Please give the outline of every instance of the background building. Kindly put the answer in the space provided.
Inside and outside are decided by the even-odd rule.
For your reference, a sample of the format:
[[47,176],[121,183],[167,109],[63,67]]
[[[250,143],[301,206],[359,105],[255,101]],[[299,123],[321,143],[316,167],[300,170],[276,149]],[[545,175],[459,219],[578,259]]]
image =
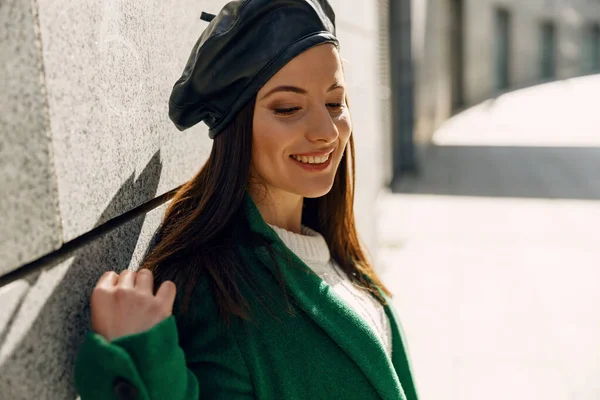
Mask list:
[[596,233],[600,218],[600,117],[597,110],[600,85],[597,25],[600,20],[600,2],[594,1],[397,0],[389,3],[390,74],[391,104],[383,118],[393,122],[389,130],[383,131],[386,154],[386,177],[395,177],[389,193],[382,193],[378,207],[382,277],[394,294],[394,302],[404,323],[413,356],[416,379],[422,399],[485,400],[505,399],[590,400],[600,398],[600,385],[596,378],[600,373],[600,320],[594,305],[600,303],[600,253]]
[[545,82],[600,72],[600,2],[593,0],[530,0],[526,1],[508,0],[398,0],[389,2],[389,43],[391,66],[390,82],[393,90],[391,109],[393,125],[384,141],[394,150],[387,160],[387,176],[411,172],[418,168],[419,145],[427,146],[435,129],[456,112],[509,91]]

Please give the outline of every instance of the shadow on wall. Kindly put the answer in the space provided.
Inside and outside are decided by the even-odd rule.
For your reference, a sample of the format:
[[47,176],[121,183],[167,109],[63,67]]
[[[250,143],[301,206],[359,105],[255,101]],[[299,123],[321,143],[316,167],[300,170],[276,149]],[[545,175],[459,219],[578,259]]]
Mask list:
[[392,191],[396,193],[471,196],[534,198],[600,200],[600,177],[596,171],[600,171],[600,147],[522,147],[500,146],[443,146],[431,145],[424,151],[426,159],[418,176],[407,176],[395,181],[392,186]]
[[[74,399],[77,395],[74,387],[73,372],[76,353],[90,325],[89,298],[92,289],[101,275],[108,270],[120,271],[128,267],[134,254],[146,216],[144,214],[120,226],[74,252],[69,259],[47,266],[44,271],[26,278],[30,287],[10,319],[5,332],[0,338],[0,399],[22,400],[41,399]],[[157,151],[136,181],[133,175],[123,184],[98,220],[105,221],[105,215],[115,215],[114,208],[125,199],[134,197],[155,198],[162,168],[159,151]]]

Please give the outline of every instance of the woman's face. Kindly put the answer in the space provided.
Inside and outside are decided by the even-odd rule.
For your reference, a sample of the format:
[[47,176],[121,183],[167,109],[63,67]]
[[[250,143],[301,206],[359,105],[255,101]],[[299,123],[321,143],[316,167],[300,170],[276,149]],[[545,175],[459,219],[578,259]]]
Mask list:
[[252,175],[265,183],[270,192],[283,191],[310,198],[323,196],[331,189],[338,166],[352,131],[350,114],[345,102],[346,91],[341,61],[337,50],[333,44],[323,44],[311,48],[294,58],[273,76],[258,92],[253,121]]

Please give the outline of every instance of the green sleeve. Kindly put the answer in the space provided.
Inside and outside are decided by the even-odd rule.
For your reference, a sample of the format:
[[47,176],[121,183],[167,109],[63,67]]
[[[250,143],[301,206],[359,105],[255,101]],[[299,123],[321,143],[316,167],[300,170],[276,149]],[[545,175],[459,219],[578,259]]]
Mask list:
[[[114,389],[114,382],[119,378],[128,381],[135,389],[135,400],[155,400],[236,399],[254,399],[250,378],[236,343],[224,338],[210,337],[215,331],[211,329],[200,331],[197,336],[204,339],[191,343],[212,343],[216,349],[232,349],[237,358],[219,356],[215,358],[211,356],[211,349],[195,345],[185,352],[179,343],[179,337],[175,317],[171,316],[149,330],[139,333],[118,338],[110,342],[94,332],[88,332],[78,354],[75,367],[75,386],[82,400],[120,400]],[[205,352],[209,358],[204,357]]]
[[168,398],[175,400],[198,399],[198,382],[186,366],[185,356],[178,344],[178,336],[174,318],[170,316],[149,330],[139,333],[118,338],[110,342],[92,331],[88,332],[78,354],[75,367],[75,386],[82,400],[119,399],[113,388],[114,382],[120,378],[130,383],[135,389],[137,400]]

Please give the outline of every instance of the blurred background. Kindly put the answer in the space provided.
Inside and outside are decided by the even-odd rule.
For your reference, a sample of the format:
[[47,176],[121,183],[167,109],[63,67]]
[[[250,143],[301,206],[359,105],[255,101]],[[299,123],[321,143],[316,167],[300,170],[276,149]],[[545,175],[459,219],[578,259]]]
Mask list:
[[[358,228],[379,273],[391,291],[408,340],[420,400],[493,400],[497,399],[600,400],[600,243],[600,0],[332,0],[348,84],[357,155],[356,211]],[[72,376],[75,352],[89,326],[88,295],[103,271],[136,268],[162,216],[170,194],[199,170],[209,154],[212,143],[203,124],[180,133],[167,117],[167,98],[206,22],[199,20],[201,12],[218,13],[226,0],[150,0],[7,0],[0,2],[0,324],[0,399],[76,399]]]

